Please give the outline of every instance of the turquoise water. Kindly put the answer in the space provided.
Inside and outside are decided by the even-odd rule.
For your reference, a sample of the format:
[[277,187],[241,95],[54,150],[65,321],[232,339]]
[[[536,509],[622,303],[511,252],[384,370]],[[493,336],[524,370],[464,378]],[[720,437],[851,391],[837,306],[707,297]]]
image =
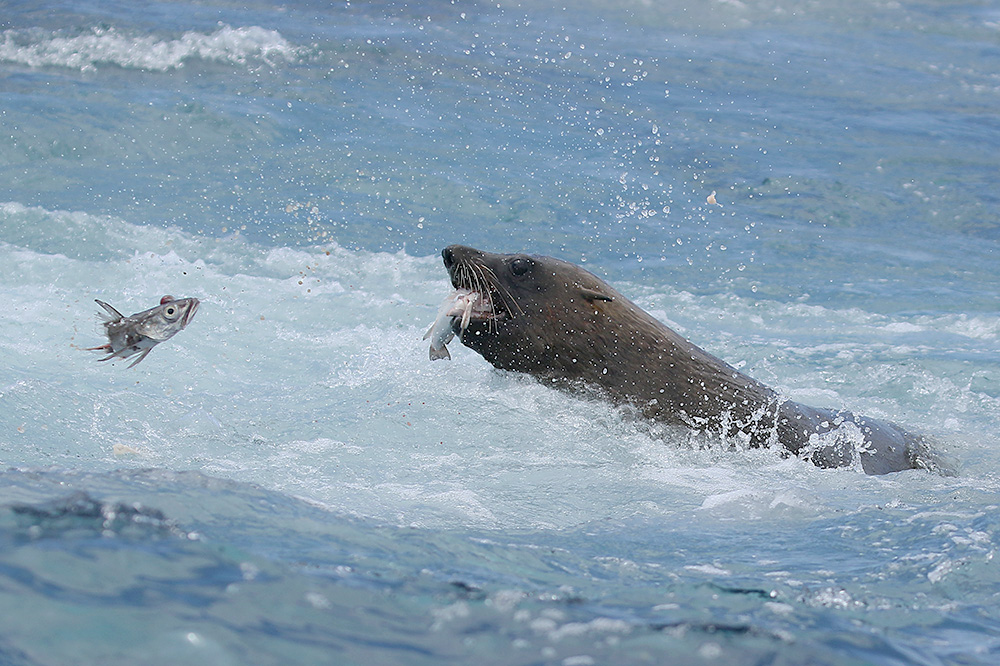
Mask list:
[[[1000,207],[994,184],[1000,140],[1000,9],[972,3],[798,2],[629,3],[324,3],[7,4],[0,20],[0,351],[0,663],[215,664],[993,664],[1000,656],[998,548]],[[455,341],[450,362],[430,363],[422,338],[449,286],[438,252],[449,243],[549,254],[585,265],[693,341],[796,400],[887,418],[930,433],[960,473],[951,478],[916,471],[871,478],[850,469],[821,470],[770,451],[740,451],[652,427],[611,406],[497,371]],[[152,307],[166,293],[202,299],[194,322],[132,370],[82,350],[101,343],[95,297],[129,313]]]

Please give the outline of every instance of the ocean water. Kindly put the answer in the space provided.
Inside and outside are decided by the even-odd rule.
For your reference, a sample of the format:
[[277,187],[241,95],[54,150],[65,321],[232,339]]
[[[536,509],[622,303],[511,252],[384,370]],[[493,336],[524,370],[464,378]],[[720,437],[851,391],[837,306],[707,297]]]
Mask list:
[[[110,2],[4,2],[0,24],[0,664],[880,664],[996,664],[1000,658],[1000,198],[995,190],[1000,140],[1000,9],[989,3],[777,0],[517,2]],[[877,478],[662,431],[602,402],[497,371],[455,340],[450,362],[429,362],[424,334],[449,286],[438,252],[450,243],[554,255],[585,266],[696,343],[798,401],[890,419],[930,434],[958,472],[952,478],[916,470]],[[203,301],[193,323],[131,370],[83,349],[102,343],[95,297],[131,314],[169,294]]]

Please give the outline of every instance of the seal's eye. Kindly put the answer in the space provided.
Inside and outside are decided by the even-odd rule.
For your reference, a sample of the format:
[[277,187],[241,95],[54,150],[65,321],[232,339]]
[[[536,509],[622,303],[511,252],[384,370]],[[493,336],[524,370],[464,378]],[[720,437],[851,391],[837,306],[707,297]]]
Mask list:
[[534,263],[531,259],[525,258],[516,258],[511,262],[510,267],[511,272],[516,276],[522,276],[529,272],[532,268]]

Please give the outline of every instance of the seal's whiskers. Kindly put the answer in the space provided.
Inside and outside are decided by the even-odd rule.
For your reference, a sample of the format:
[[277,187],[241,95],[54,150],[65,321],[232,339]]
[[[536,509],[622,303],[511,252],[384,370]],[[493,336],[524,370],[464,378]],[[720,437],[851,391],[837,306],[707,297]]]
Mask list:
[[493,286],[493,292],[498,295],[511,315],[514,315],[512,307],[517,309],[518,313],[522,315],[524,314],[522,309],[509,290],[503,286],[493,270],[487,266],[481,265],[480,270],[486,279],[488,272],[488,278]]

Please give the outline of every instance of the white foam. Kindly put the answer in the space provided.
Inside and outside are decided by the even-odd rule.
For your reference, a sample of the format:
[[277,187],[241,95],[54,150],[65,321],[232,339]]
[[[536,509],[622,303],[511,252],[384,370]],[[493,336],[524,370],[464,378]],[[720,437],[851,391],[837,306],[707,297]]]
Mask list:
[[94,28],[89,32],[73,36],[66,36],[34,30],[6,30],[0,41],[0,60],[35,67],[65,67],[84,71],[96,69],[100,65],[115,65],[123,68],[162,71],[180,68],[188,61],[197,59],[230,64],[243,64],[253,61],[272,65],[278,60],[295,61],[301,56],[301,50],[291,44],[276,31],[256,26],[234,27],[223,25],[216,31],[208,34],[190,31],[175,39],[164,39],[157,36],[128,34],[112,28]]
[[[653,427],[602,401],[570,395],[515,374],[496,372],[478,355],[458,344],[451,362],[429,363],[422,338],[440,297],[450,288],[439,258],[350,250],[338,246],[269,248],[235,239],[207,238],[103,216],[32,208],[0,203],[0,296],[6,304],[0,346],[9,366],[0,383],[6,410],[0,414],[0,432],[12,438],[0,462],[30,468],[45,464],[85,470],[135,466],[193,469],[295,495],[336,510],[406,525],[565,528],[611,517],[665,520],[759,521],[807,519],[831,511],[853,511],[859,500],[898,494],[891,478],[869,478],[849,470],[824,470],[769,450],[735,451],[725,444]],[[96,296],[130,312],[151,306],[164,293],[203,299],[194,323],[132,371],[99,363],[80,349],[102,341],[94,316]],[[925,394],[933,414],[967,414],[984,421],[996,412],[996,400],[917,365],[887,371],[912,401]],[[887,381],[850,369],[855,384],[826,385],[812,370],[815,360],[792,361],[782,372],[814,390],[816,402],[832,405]],[[694,298],[684,313],[694,321],[714,304]],[[880,328],[885,320],[853,321],[859,335]],[[947,317],[920,322],[933,331],[956,323]],[[905,477],[908,487],[936,481],[916,474]],[[896,412],[893,395],[879,395],[879,403]],[[774,320],[786,323],[793,315],[777,309]]]

